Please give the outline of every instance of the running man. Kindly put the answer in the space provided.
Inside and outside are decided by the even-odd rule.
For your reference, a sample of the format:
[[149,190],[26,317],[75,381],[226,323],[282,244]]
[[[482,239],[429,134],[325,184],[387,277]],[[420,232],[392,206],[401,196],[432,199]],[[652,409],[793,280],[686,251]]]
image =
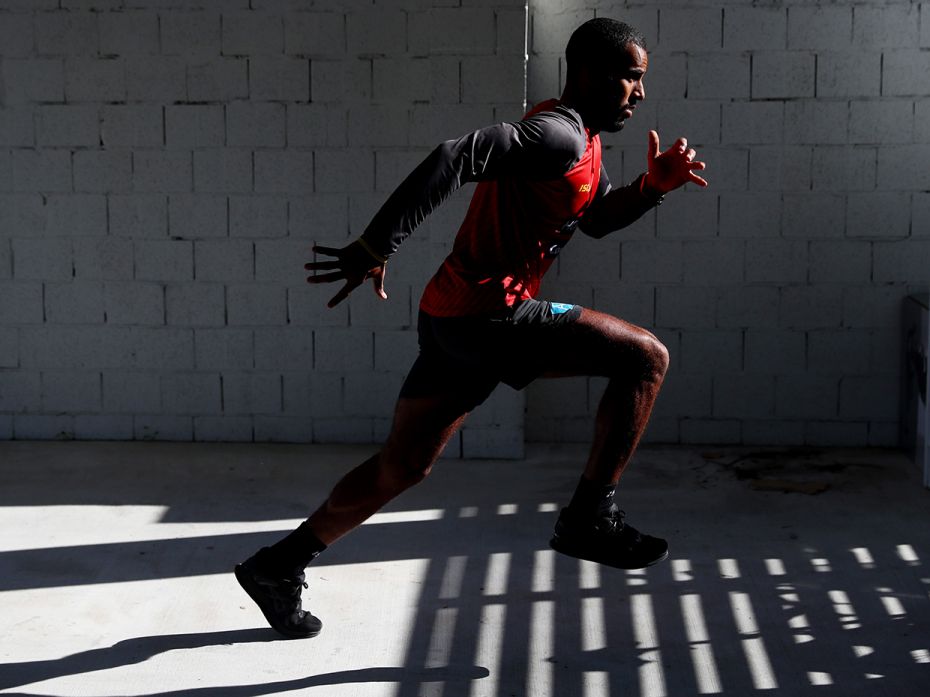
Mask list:
[[421,300],[418,327],[420,351],[400,392],[389,437],[381,450],[343,477],[320,507],[294,531],[235,567],[237,579],[276,630],[291,638],[315,636],[322,622],[301,606],[305,567],[321,552],[411,486],[423,480],[469,412],[484,401],[500,382],[520,390],[537,377],[600,376],[610,378],[597,412],[592,448],[577,489],[558,517],[550,544],[557,552],[619,568],[643,568],[668,557],[666,540],[637,532],[614,501],[615,490],[645,428],[668,366],[668,351],[652,333],[612,316],[576,305],[536,299],[541,278],[576,230],[598,239],[630,224],[661,202],[665,194],[689,182],[705,187],[708,183],[694,172],[705,168],[682,137],[663,153],[657,132],[649,132],[645,172],[629,185],[613,190],[601,162],[600,132],[619,132],[645,96],[644,78],[649,64],[644,37],[635,29],[615,20],[600,18],[583,23],[571,36],[566,49],[567,77],[562,97],[540,103],[519,122],[497,124],[440,144],[394,191],[358,240],[343,248],[313,247],[331,260],[306,263],[310,283],[346,282],[327,304],[332,308],[370,278],[377,296],[385,300],[385,264],[419,223],[465,182],[478,183],[451,252],[426,287]]

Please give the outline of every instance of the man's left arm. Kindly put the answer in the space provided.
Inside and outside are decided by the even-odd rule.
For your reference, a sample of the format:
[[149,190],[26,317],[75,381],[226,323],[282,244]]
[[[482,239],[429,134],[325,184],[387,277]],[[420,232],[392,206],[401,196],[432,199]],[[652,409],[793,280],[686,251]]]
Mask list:
[[633,223],[649,210],[660,204],[667,193],[690,182],[706,187],[708,182],[696,174],[694,170],[703,170],[706,166],[704,162],[695,161],[696,151],[689,147],[685,138],[679,138],[671,148],[659,153],[659,137],[656,131],[650,131],[647,155],[647,171],[627,186],[611,190],[608,180],[605,187],[606,173],[602,166],[599,188],[604,193],[596,198],[579,222],[582,232],[592,237],[599,238]]

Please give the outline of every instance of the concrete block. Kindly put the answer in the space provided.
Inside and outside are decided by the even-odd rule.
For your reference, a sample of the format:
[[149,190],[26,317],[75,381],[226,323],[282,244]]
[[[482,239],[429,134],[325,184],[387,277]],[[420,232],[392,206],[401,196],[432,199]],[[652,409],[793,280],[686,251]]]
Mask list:
[[460,58],[456,56],[431,56],[427,62],[428,74],[428,93],[427,100],[432,104],[452,104],[459,103],[461,98]]
[[686,373],[707,374],[735,373],[742,370],[744,342],[744,332],[737,330],[685,330],[681,336],[681,370]]
[[351,418],[345,417],[337,418],[320,418],[312,420],[313,442],[318,443],[373,443],[373,420],[369,418],[357,417]]
[[809,243],[809,283],[841,283],[853,285],[866,285],[871,281],[872,247],[868,242],[841,240],[814,240]]
[[295,57],[262,55],[249,59],[249,75],[250,95],[253,100],[272,101],[287,101],[308,102],[310,98],[310,64],[308,59]]
[[353,104],[370,104],[373,92],[373,65],[371,59],[360,59],[354,56],[343,60],[313,60],[311,66],[311,95],[313,103],[336,103],[340,105]]
[[749,99],[751,86],[751,64],[749,54],[715,53],[695,53],[688,55],[687,74],[687,95],[689,99],[702,100],[736,100]]
[[798,443],[804,442],[804,421],[791,421],[784,419],[776,419],[754,420],[748,419],[742,421],[742,444],[747,445],[780,446],[794,446]]
[[232,325],[250,325],[263,326],[284,324],[286,320],[286,300],[283,288],[266,284],[230,284],[227,289],[227,324]]
[[[919,143],[930,143],[930,99],[924,99],[915,101],[915,113],[914,118],[915,124],[913,141]],[[2,123],[2,116],[0,116],[0,123]]]
[[0,412],[12,412],[16,413],[34,411],[39,411],[41,402],[41,388],[40,373],[21,370],[17,371],[0,371]]
[[45,197],[37,194],[2,194],[0,198],[0,230],[4,230],[5,243],[9,244],[9,238],[13,236],[44,236],[47,225],[47,209]]
[[35,145],[35,139],[33,110],[29,107],[23,108],[6,106],[0,112],[0,145],[4,146],[25,147],[31,147]]
[[692,444],[725,445],[741,443],[741,420],[709,419],[682,419],[680,423],[681,442]]
[[45,319],[48,324],[102,324],[104,320],[104,310],[103,289],[101,281],[89,281],[78,280],[65,283],[45,283]]
[[108,282],[104,284],[103,291],[106,322],[113,325],[164,325],[165,321],[164,287],[159,284],[136,281],[129,282]]
[[132,167],[131,152],[124,150],[81,150],[74,152],[72,163],[73,168],[74,188],[76,192],[108,193],[113,192],[125,193],[130,190],[132,179]]
[[170,105],[165,108],[166,134],[166,144],[168,148],[193,149],[224,146],[225,142],[225,127],[223,107],[219,105]]
[[400,372],[376,373],[367,374],[354,372],[346,374],[344,381],[344,398],[345,412],[348,417],[358,416],[372,418],[377,416],[384,417],[392,414],[405,374]]
[[926,237],[930,236],[930,193],[922,192],[913,193],[912,206],[911,236],[915,237]]
[[745,270],[746,280],[751,283],[774,283],[780,285],[803,283],[807,280],[808,257],[806,241],[776,239],[751,239],[746,241],[746,261]]
[[930,169],[925,166],[926,158],[930,156],[930,144],[901,146],[891,145],[878,148],[877,172],[877,185],[879,189],[888,190],[911,191],[923,191],[930,190]]
[[41,55],[89,55],[96,54],[98,50],[98,36],[96,15],[91,13],[60,11],[42,12],[34,14],[34,25],[36,52]]
[[99,412],[101,405],[101,375],[97,373],[81,373],[58,371],[46,371],[41,374],[42,394],[42,410],[48,412],[63,413],[72,412]]
[[847,5],[835,6],[792,6],[787,7],[788,16],[787,23],[787,45],[789,49],[841,50],[850,48],[852,39],[852,6]]
[[310,57],[332,57],[346,53],[346,15],[341,12],[294,12],[286,16],[284,21],[285,43],[285,54]]
[[183,192],[188,192],[192,190],[192,155],[190,151],[183,150],[171,151],[142,151],[138,150],[133,152],[133,182],[134,190],[138,192],[156,192],[160,193]]
[[119,440],[124,441],[133,439],[133,417],[129,415],[103,414],[79,414],[74,416],[74,438],[78,440]]
[[899,237],[908,237],[910,228],[910,195],[903,192],[863,192],[847,197],[847,236],[876,239]]
[[747,329],[744,334],[744,364],[746,372],[774,375],[795,374],[804,372],[806,364],[806,337],[804,331],[777,329],[761,326]]
[[283,408],[287,415],[308,415],[315,418],[325,418],[344,412],[343,399],[343,378],[335,374],[308,373],[304,371],[284,373],[283,378]]
[[729,418],[740,419],[751,418],[762,419],[774,416],[775,402],[775,377],[768,375],[735,374],[714,375],[713,384],[713,417],[718,418]]
[[225,237],[228,231],[227,216],[227,200],[225,196],[212,194],[174,194],[169,197],[169,235],[175,239],[192,239],[208,237]]
[[136,10],[127,12],[104,12],[88,15],[97,18],[97,31],[99,35],[99,52],[104,55],[122,56],[140,54],[149,56],[159,53],[159,15],[153,11]]
[[700,159],[705,162],[707,168],[703,175],[711,182],[714,191],[720,192],[735,191],[745,191],[748,185],[749,161],[750,148],[746,147],[742,148],[730,146],[724,147],[702,147],[700,151]]
[[868,423],[868,447],[891,448],[898,448],[902,447],[900,432],[900,426],[897,420],[886,422],[872,421]]
[[346,147],[348,140],[348,114],[346,108],[336,105],[300,104],[287,104],[286,109],[286,139],[289,147],[315,147],[319,146],[338,147]]
[[185,58],[176,56],[131,56],[126,58],[126,73],[127,99],[133,101],[167,104],[185,101],[188,97],[186,84],[187,64]]
[[871,332],[867,330],[817,330],[808,332],[808,369],[819,375],[863,375],[869,372],[871,344]]
[[919,44],[922,47],[930,47],[930,22],[926,21],[928,11],[930,11],[930,8],[927,3],[921,3],[920,7],[921,19],[920,29]]
[[254,277],[254,255],[253,242],[246,240],[217,239],[219,240],[199,240],[194,243],[194,276],[197,281],[212,282],[228,282],[249,280]]
[[160,15],[160,29],[161,53],[165,55],[178,55],[211,58],[221,54],[221,17],[218,12],[205,10],[192,10],[181,12],[167,12]]
[[521,459],[525,456],[524,433],[522,426],[518,428],[475,428],[467,425],[461,429],[462,449],[462,457],[468,459]]
[[194,191],[201,192],[246,193],[252,191],[253,179],[253,160],[251,151],[226,148],[225,149],[193,151],[193,167]]
[[193,280],[193,242],[182,240],[161,240],[139,239],[134,242],[135,278],[139,280],[168,281],[182,281]]
[[281,14],[250,11],[226,12],[222,15],[222,52],[225,56],[282,54],[284,50],[284,28]]
[[74,417],[63,415],[47,415],[31,414],[29,415],[15,416],[13,424],[13,437],[17,440],[52,440],[61,441],[74,439]]
[[101,236],[107,234],[107,226],[106,199],[103,195],[83,194],[50,195],[47,200],[47,216],[46,233],[51,236]]
[[66,192],[72,190],[72,173],[70,152],[62,150],[29,150],[13,149],[11,158],[13,191],[36,193]]
[[855,52],[818,52],[817,69],[817,97],[847,97],[878,96],[880,92],[882,57],[878,51],[857,51]]
[[719,231],[721,237],[744,238],[770,238],[779,236],[783,206],[780,193],[775,192],[754,192],[750,193],[724,193],[720,195],[720,216]]
[[695,7],[691,8],[661,7],[659,11],[659,41],[656,49],[667,52],[676,51],[695,51],[720,49],[724,36],[724,13],[717,7]]
[[376,175],[375,187],[377,191],[382,192],[389,195],[422,161],[429,154],[423,149],[416,149],[412,150],[406,149],[400,150],[375,151]]
[[723,105],[722,143],[749,144],[763,144],[778,143],[782,141],[784,128],[784,104],[780,102],[736,102]]
[[322,289],[305,283],[304,287],[287,287],[288,315],[289,322],[294,325],[316,327],[347,327],[349,322],[348,315],[348,303],[343,303],[332,309],[327,307],[326,303],[335,292],[328,289]]
[[167,413],[175,415],[200,414],[218,414],[221,410],[220,387],[220,379],[218,374],[210,373],[190,373],[177,372],[160,376],[163,407]]
[[0,46],[3,46],[3,53],[4,57],[28,58],[34,51],[34,31],[33,14],[24,12],[18,13],[4,13],[3,20],[0,24]]
[[594,296],[593,309],[617,316],[636,325],[647,327],[654,325],[655,321],[655,287],[638,284],[612,284],[606,287],[595,286],[593,290]]
[[467,58],[462,61],[462,103],[497,103],[507,101],[519,101],[523,98],[525,86],[525,69],[522,61],[508,56],[477,56]]
[[716,326],[723,328],[751,328],[770,327],[775,324],[778,309],[779,293],[777,288],[769,286],[746,286],[736,288],[722,287],[715,294],[705,298],[704,302],[712,306],[716,296]]
[[282,412],[282,376],[278,373],[251,373],[229,372],[221,375],[224,414],[276,414]]
[[[355,193],[348,196],[349,206],[349,219],[348,238],[353,239],[364,232],[374,216],[385,202],[387,198],[383,192],[376,193]],[[434,211],[421,227],[420,235],[425,234],[429,235],[431,230],[435,229],[436,211]],[[456,227],[451,229],[457,229],[461,219],[456,222]],[[446,203],[437,210],[442,211]]]
[[782,192],[799,191],[810,191],[812,182],[812,156],[813,148],[809,146],[792,146],[788,145],[766,146],[758,145],[751,148],[749,181],[751,189],[757,191],[778,191]]
[[845,230],[846,197],[838,194],[814,193],[786,193],[783,198],[783,211],[782,234],[786,237],[796,237],[816,239],[843,237]]
[[257,416],[253,418],[254,424],[255,442],[267,442],[300,443],[314,442],[314,422],[303,417],[291,417],[277,416],[271,417]]
[[110,194],[108,200],[109,233],[115,236],[150,238],[166,238],[168,230],[167,196],[159,194],[142,194],[120,195]]
[[690,329],[706,329],[715,327],[714,314],[714,301],[716,293],[713,289],[677,285],[666,287],[659,286],[656,290],[656,326],[663,328]]
[[[314,176],[314,152],[287,151],[258,151],[254,153],[254,166],[255,192],[260,193],[282,193],[307,194],[313,192]],[[317,152],[317,167],[323,159],[324,152]],[[343,151],[338,151],[338,155],[343,155]]]
[[189,416],[161,415],[140,415],[133,418],[134,439],[142,441],[193,441],[193,419]]
[[776,415],[796,419],[834,419],[838,416],[839,392],[839,378],[834,376],[823,376],[810,373],[793,375],[777,375],[776,380]]
[[136,104],[127,104],[123,105],[102,105],[101,110],[101,142],[106,148],[123,147],[134,148],[159,147],[164,144],[163,110],[160,106]]
[[70,280],[73,275],[72,244],[70,239],[56,238],[38,238],[11,239],[13,258],[13,277],[17,279],[56,280]]
[[114,102],[125,101],[127,95],[125,67],[122,58],[103,58],[71,57],[64,61],[65,81],[65,95],[68,102]]
[[723,10],[723,47],[729,50],[747,50],[784,49],[787,44],[787,11],[781,7],[737,7],[728,7]]
[[848,375],[841,378],[840,387],[840,402],[839,415],[846,419],[869,419],[895,421],[899,419],[900,382],[898,376],[864,376]]
[[415,146],[435,147],[446,140],[456,138],[493,123],[493,109],[488,105],[415,105],[411,113],[410,145]]
[[260,240],[255,243],[255,278],[259,281],[276,282],[282,285],[293,286],[303,286],[306,274],[303,266],[311,257],[307,244],[304,240],[283,239],[279,240]]
[[[374,190],[374,159],[372,151],[365,149],[347,149],[334,151],[317,151],[316,156],[316,184],[315,191],[322,192],[366,192]],[[307,193],[311,190],[307,186],[300,193]]]
[[848,147],[824,146],[814,148],[812,163],[812,184],[814,190],[843,192],[854,191],[867,191],[875,188],[877,179],[877,152],[875,148],[865,147]]
[[682,242],[673,240],[651,241],[641,241],[636,240],[621,243],[621,265],[620,278],[626,283],[678,283],[682,280],[683,268]]
[[240,417],[232,417],[198,416],[193,418],[194,430],[193,439],[198,442],[252,442],[254,438],[254,431],[252,419],[248,416]]
[[873,281],[877,283],[897,282],[902,283],[918,283],[925,282],[927,278],[927,261],[930,257],[930,241],[909,239],[892,242],[876,242],[873,247]]
[[754,52],[752,58],[752,99],[780,99],[813,98],[815,91],[815,68],[816,62],[814,54],[794,52]]
[[526,53],[527,41],[528,12],[522,7],[518,8],[499,8],[495,10],[496,28],[496,51],[498,55],[508,54],[521,56],[521,60]]
[[12,248],[9,239],[3,239],[0,243],[0,279],[8,279],[12,277]]
[[207,61],[206,56],[202,61],[188,64],[186,73],[188,99],[193,102],[227,102],[248,97],[248,60],[244,58],[212,58]]
[[904,3],[878,6],[857,5],[853,7],[853,44],[858,47],[873,49],[911,47],[917,47],[920,22],[919,9],[916,3]]
[[367,287],[364,292],[355,294],[349,301],[349,308],[350,326],[364,328],[398,328],[411,327],[415,325],[415,308],[411,294],[411,289],[409,285],[402,285],[396,278],[394,282],[386,281],[386,291],[390,297],[386,302],[378,297]]
[[795,329],[835,328],[841,326],[843,315],[843,289],[835,285],[818,284],[820,285],[782,287],[778,309],[779,315],[779,326]]
[[321,235],[332,235],[345,237],[348,232],[348,198],[340,193],[325,194],[321,193],[302,197],[289,197],[288,206],[288,234],[292,237],[299,237],[307,239],[314,239]]
[[[904,287],[888,285],[849,287],[844,290],[843,305],[843,327],[862,327],[900,331],[900,313],[901,303],[906,294]],[[903,241],[893,243],[875,243],[876,247],[886,245],[890,246],[907,245]]]
[[[558,266],[557,275],[568,283],[588,283],[600,285],[612,285],[621,279],[620,259],[621,260],[619,236],[596,240],[579,235],[568,250],[564,251],[557,261]],[[629,253],[640,256],[645,250],[641,247]],[[636,269],[632,272],[643,271],[645,276],[650,276],[650,270]],[[680,248],[676,248],[678,255],[680,264]],[[634,246],[634,241],[627,243]]]
[[19,368],[19,329],[11,327],[0,327],[0,368]]
[[[379,7],[361,12],[351,12],[346,15],[347,49],[350,54],[362,56],[370,56],[389,55],[397,52],[397,46],[406,46],[407,41],[405,13],[397,9]],[[491,39],[493,43],[493,31]]]
[[161,385],[157,373],[103,371],[103,411],[107,412],[125,414],[135,414],[156,413],[161,411]]
[[229,233],[231,237],[252,238],[275,237],[284,237],[287,233],[287,201],[284,197],[270,196],[231,196],[229,200]]
[[849,102],[845,100],[841,101],[820,98],[815,100],[798,100],[785,102],[785,142],[790,143],[819,144],[845,144],[848,138]]
[[880,101],[850,101],[849,130],[849,143],[866,143],[878,145],[896,143],[910,143],[913,139],[915,116],[914,102],[908,100],[904,101],[898,100],[884,99]]
[[27,103],[52,103],[64,101],[64,73],[63,60],[58,58],[5,59],[0,67],[0,75],[3,79],[4,89],[4,103],[13,105]]
[[313,367],[315,371],[344,373],[351,372],[363,372],[372,370],[374,363],[374,351],[373,334],[369,331],[350,329],[328,328],[314,331],[314,342],[315,350]]
[[706,286],[738,284],[745,280],[746,242],[738,239],[732,240],[705,240],[685,241],[682,246],[683,262],[683,280],[686,285],[695,285]]
[[[494,7],[434,7],[428,11],[425,30],[419,36],[413,31],[407,36],[412,49],[419,48],[418,55],[423,55],[427,52],[431,55],[488,55],[494,53],[496,40]],[[422,36],[428,43],[424,46],[416,48],[414,44]],[[586,16],[592,16],[590,12]]]
[[348,144],[354,147],[380,147],[403,146],[407,144],[409,112],[407,105],[375,105],[371,106],[350,108],[348,115]]
[[[529,107],[561,94],[563,82],[560,69],[561,59],[557,54],[534,55],[527,65],[527,101]],[[436,59],[430,59],[433,70],[432,80],[434,85],[432,103],[459,102],[460,94],[458,82],[459,60],[455,58],[449,58],[448,76],[440,76],[435,63]],[[681,73],[681,87],[679,95],[683,96],[685,91],[684,84],[686,75]],[[437,95],[437,83],[447,88],[447,92]],[[448,83],[454,79],[455,89]]]
[[195,364],[198,369],[208,369],[224,371],[250,371],[254,366],[254,344],[253,331],[248,329],[225,328],[197,328],[194,333],[195,353]]
[[668,197],[656,213],[656,228],[658,237],[669,239],[689,239],[711,237],[715,235],[718,228],[718,204],[716,196],[709,192],[684,190],[675,192],[673,196]]
[[255,331],[255,361],[257,369],[285,371],[309,371],[313,363],[314,349],[313,334],[309,329],[301,327],[279,327],[271,326]]
[[21,364],[24,368],[39,370],[71,370],[91,372],[112,368],[134,368],[133,344],[129,328],[116,327],[59,325],[54,327],[44,325],[29,327],[25,326],[20,328],[21,352]]
[[221,326],[225,324],[225,295],[223,286],[199,282],[195,284],[169,284],[166,288],[166,320],[169,325],[198,327]]
[[[658,102],[657,111],[657,122],[659,135],[669,144],[679,137],[686,137],[690,145],[697,148],[707,144],[715,144],[720,142],[721,108],[719,104],[708,101],[675,100]],[[697,159],[701,159],[704,155],[699,151]]]
[[[411,102],[429,102],[433,91],[431,64],[431,59],[424,58],[389,57],[372,59],[373,79],[373,101],[377,103],[400,104],[407,105]],[[459,77],[457,73],[454,77],[455,84],[459,84]]]

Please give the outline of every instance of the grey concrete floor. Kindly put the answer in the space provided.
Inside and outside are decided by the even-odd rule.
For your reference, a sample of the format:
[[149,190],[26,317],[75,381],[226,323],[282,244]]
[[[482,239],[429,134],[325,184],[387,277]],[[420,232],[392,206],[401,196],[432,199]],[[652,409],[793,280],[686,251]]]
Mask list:
[[[671,560],[646,571],[618,571],[556,555],[546,546],[556,511],[572,490],[585,454],[582,448],[533,446],[522,462],[443,460],[429,479],[325,553],[308,571],[308,607],[325,622],[321,636],[288,642],[272,632],[230,574],[233,564],[298,524],[340,474],[373,451],[365,447],[136,443],[42,443],[0,442],[0,695],[147,695],[205,697],[288,695],[384,697],[584,697],[724,695],[922,696],[930,693],[930,492],[921,488],[919,473],[899,452],[867,450],[776,450],[653,448],[641,450],[620,487],[620,498],[632,524],[670,539]],[[799,493],[808,485],[826,489],[817,494]]]

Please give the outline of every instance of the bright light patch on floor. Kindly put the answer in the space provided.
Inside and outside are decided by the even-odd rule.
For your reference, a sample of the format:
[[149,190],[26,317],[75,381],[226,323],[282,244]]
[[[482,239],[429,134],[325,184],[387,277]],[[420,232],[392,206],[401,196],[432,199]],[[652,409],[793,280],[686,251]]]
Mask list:
[[376,513],[362,524],[367,525],[390,524],[401,523],[418,522],[439,520],[443,518],[445,513],[445,509],[426,509],[422,510],[387,512]]
[[864,676],[865,678],[870,680],[877,679],[882,679],[885,677],[883,674],[871,673],[866,673]]
[[439,599],[454,599],[460,597],[468,558],[467,556],[453,556],[448,558],[441,583],[439,594]]
[[930,650],[924,649],[920,649],[909,652],[915,663],[922,664],[930,663]]
[[874,648],[869,646],[859,645],[855,645],[852,647],[856,657],[859,658],[870,655],[874,653]]
[[532,580],[532,591],[537,593],[552,592],[554,585],[555,552],[551,550],[537,550],[534,555],[534,564]]
[[902,604],[898,598],[891,596],[882,596],[880,599],[888,615],[894,618],[902,617],[907,614]]
[[868,569],[874,568],[874,559],[869,549],[864,547],[858,547],[851,550],[857,561],[863,568]]
[[832,677],[829,673],[823,672],[814,672],[808,671],[807,675],[810,685],[817,686],[832,685],[833,681]]
[[646,571],[645,569],[630,569],[626,570],[627,580],[627,586],[643,586],[647,584]]
[[707,629],[699,595],[695,594],[682,595],[680,601],[686,634],[690,647],[690,652],[699,694],[717,694],[723,692]]
[[789,627],[793,629],[806,629],[810,628],[810,625],[806,615],[804,614],[800,614],[789,618],[788,623]]
[[507,552],[489,554],[488,562],[484,584],[484,595],[489,596],[497,596],[506,595],[510,568],[511,554]]
[[641,663],[639,669],[640,697],[666,697],[665,679],[660,658],[658,635],[655,618],[653,611],[651,596],[646,594],[634,594],[630,600],[634,639],[640,651],[639,659]]
[[554,513],[560,511],[558,504],[549,502],[551,503],[543,503],[538,505],[537,511],[540,513]]
[[676,582],[685,582],[693,580],[692,568],[691,561],[687,559],[675,559],[671,561],[671,566],[673,578]]
[[899,558],[912,566],[919,565],[919,559],[911,544],[898,544],[896,550]]
[[754,636],[759,634],[759,628],[755,618],[755,614],[748,593],[730,592],[729,596],[733,615],[740,635],[752,637],[743,639],[742,644],[744,652],[755,688],[759,690],[770,689],[777,689],[778,685],[773,672],[770,660],[761,637]]
[[478,507],[472,506],[466,506],[460,508],[458,515],[459,518],[472,518],[477,517],[479,511]]
[[554,637],[554,601],[537,601],[532,603],[530,622],[530,632],[528,650],[527,681],[525,694],[537,697],[550,697],[553,680],[553,665],[548,659],[553,655]]
[[486,667],[489,672],[489,676],[483,680],[471,682],[470,691],[470,697],[481,697],[485,695],[495,695],[498,691],[498,680],[501,670],[502,647],[506,615],[506,606],[502,604],[489,604],[482,608],[481,616],[474,660],[475,664]]
[[458,608],[439,608],[436,613],[432,630],[425,667],[431,668],[448,666],[457,616]]
[[861,628],[861,626],[850,599],[847,593],[841,590],[830,590],[828,595],[833,605],[834,610],[837,614],[844,629],[848,630]]
[[797,634],[793,636],[794,644],[800,644],[809,643],[814,641],[814,636],[807,634]]
[[607,647],[606,632],[604,617],[604,605],[603,598],[594,597],[592,598],[582,598],[581,603],[581,635],[583,651],[596,651]]
[[740,578],[740,572],[736,559],[718,559],[718,565],[719,573],[722,578],[727,579]]
[[[609,673],[605,671],[585,671],[582,676],[583,684],[582,682],[583,697],[606,697],[610,694]],[[489,695],[494,693],[485,693]]]
[[579,588],[584,590],[591,589],[598,589],[601,585],[601,581],[600,564],[586,560],[579,560]]
[[497,515],[514,515],[518,513],[519,508],[517,504],[511,504],[502,504],[498,506],[497,511]]
[[829,572],[833,570],[828,559],[822,558],[815,558],[811,559],[811,563],[815,571],[820,572]]
[[765,559],[765,565],[768,573],[773,576],[782,576],[786,575],[786,569],[784,563],[781,559]]

